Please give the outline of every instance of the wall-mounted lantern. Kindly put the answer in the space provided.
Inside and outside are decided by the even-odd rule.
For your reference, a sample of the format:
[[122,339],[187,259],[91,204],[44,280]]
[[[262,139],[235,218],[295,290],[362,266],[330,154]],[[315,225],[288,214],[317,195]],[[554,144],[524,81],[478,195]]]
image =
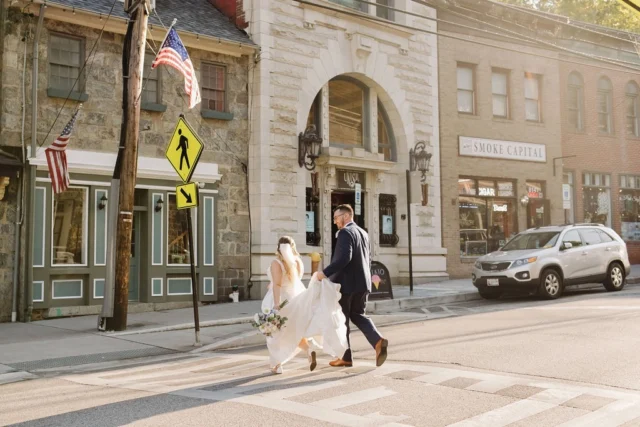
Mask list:
[[160,212],[162,210],[163,204],[163,200],[164,199],[160,198],[156,201],[155,209],[154,207],[155,212]]
[[529,204],[530,198],[529,199],[528,195],[525,195],[521,197],[520,202],[523,207],[525,207]]
[[299,153],[298,162],[300,167],[305,167],[308,171],[313,171],[316,167],[315,161],[319,156],[322,143],[322,138],[318,136],[315,125],[312,124],[307,127],[305,131],[299,134]]
[[426,172],[429,172],[430,162],[433,154],[426,151],[426,144],[423,140],[416,144],[414,148],[410,150],[409,156],[410,158],[410,171],[421,171],[422,202],[422,206],[426,206],[428,203],[428,188]]
[[105,194],[104,193],[100,199],[100,203],[98,204],[98,208],[99,210],[103,210],[106,206],[106,203],[108,200]]

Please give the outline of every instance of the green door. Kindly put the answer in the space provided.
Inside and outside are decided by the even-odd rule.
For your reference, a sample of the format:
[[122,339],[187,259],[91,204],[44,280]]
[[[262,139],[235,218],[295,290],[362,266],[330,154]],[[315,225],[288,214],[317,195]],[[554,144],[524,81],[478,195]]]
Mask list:
[[130,259],[129,286],[129,301],[139,301],[139,276],[140,254],[140,249],[139,245],[140,239],[140,212],[134,212],[132,230],[131,250]]

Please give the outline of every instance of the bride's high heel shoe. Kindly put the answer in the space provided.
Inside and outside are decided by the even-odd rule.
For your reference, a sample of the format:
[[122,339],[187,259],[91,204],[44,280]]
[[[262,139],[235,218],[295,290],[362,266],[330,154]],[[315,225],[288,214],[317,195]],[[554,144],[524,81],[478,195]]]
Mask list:
[[278,365],[270,369],[273,374],[282,374],[283,372],[282,366],[279,363]]
[[316,356],[316,352],[314,351],[310,351],[308,354],[308,356],[310,371],[314,371],[317,365]]

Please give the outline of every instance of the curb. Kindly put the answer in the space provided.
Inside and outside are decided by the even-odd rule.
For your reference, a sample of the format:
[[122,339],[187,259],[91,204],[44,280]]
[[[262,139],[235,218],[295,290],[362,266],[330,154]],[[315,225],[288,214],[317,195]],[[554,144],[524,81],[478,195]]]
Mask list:
[[[195,329],[195,323],[191,322],[192,323],[187,323],[162,327],[142,329],[129,331],[117,332],[105,332],[100,335],[103,335],[113,337],[141,334],[164,332],[189,329]],[[206,321],[200,322],[200,327],[203,328],[207,327],[224,326],[251,323],[254,317],[243,317],[239,318],[235,318]]]

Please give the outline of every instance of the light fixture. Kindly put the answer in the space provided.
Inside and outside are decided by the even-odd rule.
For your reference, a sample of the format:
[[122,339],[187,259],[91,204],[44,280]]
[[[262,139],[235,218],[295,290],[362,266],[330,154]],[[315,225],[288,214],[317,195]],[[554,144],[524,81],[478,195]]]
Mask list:
[[525,195],[521,197],[520,202],[523,207],[525,207],[529,204],[530,198],[529,199],[528,195]]
[[307,170],[312,171],[315,169],[315,161],[319,156],[322,143],[322,139],[318,135],[315,125],[311,124],[305,130],[299,134],[299,154],[298,162],[300,167],[304,166]]
[[154,207],[155,212],[160,212],[162,210],[163,204],[163,200],[164,199],[160,198],[156,201],[155,209]]
[[412,150],[411,148],[409,155],[410,159],[410,170],[414,172],[419,171],[421,172],[422,206],[427,206],[428,202],[428,188],[426,172],[429,172],[430,162],[433,154],[426,151],[427,146],[425,141],[419,141]]
[[98,208],[99,210],[103,210],[106,206],[106,201],[107,203],[108,199],[104,193],[100,199],[100,203],[98,204]]

